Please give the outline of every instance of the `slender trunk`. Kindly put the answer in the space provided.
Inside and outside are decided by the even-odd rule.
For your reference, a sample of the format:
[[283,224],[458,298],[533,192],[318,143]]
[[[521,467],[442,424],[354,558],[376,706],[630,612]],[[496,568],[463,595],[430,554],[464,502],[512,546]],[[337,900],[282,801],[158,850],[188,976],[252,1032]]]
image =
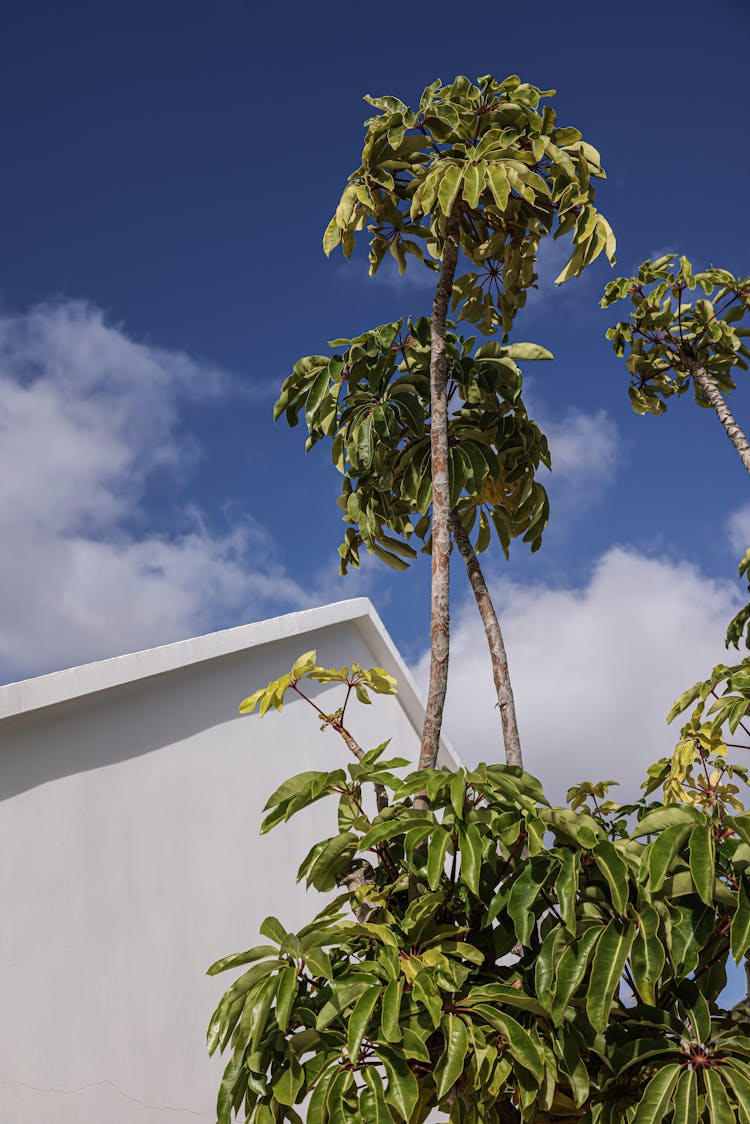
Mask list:
[[432,308],[430,372],[431,426],[432,526],[431,647],[430,678],[419,760],[419,769],[434,767],[438,752],[447,684],[449,652],[449,560],[451,544],[448,453],[447,402],[446,318],[457,263],[459,246],[459,213],[457,205],[447,220],[440,273]]
[[506,652],[499,622],[479,562],[468,535],[455,509],[452,514],[453,537],[466,565],[467,572],[485,630],[490,654],[504,741],[506,764],[522,766],[522,754]]
[[750,475],[750,445],[744,433],[732,415],[723,396],[700,364],[692,362],[689,366],[693,378],[702,393],[714,409],[730,440],[734,446],[746,470]]

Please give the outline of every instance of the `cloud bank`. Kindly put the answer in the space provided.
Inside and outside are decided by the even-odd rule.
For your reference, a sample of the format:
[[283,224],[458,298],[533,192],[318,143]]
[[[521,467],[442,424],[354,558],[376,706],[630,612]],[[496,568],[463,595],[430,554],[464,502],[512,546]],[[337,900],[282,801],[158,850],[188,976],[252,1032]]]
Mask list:
[[4,533],[0,569],[0,677],[6,680],[173,640],[217,627],[217,621],[242,621],[303,604],[306,596],[283,570],[267,532],[249,520],[224,535],[211,532],[199,511],[173,510],[154,530],[155,516],[142,508],[145,489],[156,472],[185,473],[199,453],[180,427],[180,409],[187,400],[208,399],[227,392],[228,376],[181,353],[141,344],[107,322],[100,311],[83,302],[67,302],[41,305],[22,315],[0,314],[0,518]]
[[[494,593],[508,651],[526,767],[544,780],[550,799],[561,800],[567,787],[583,779],[618,779],[622,799],[635,796],[648,764],[674,747],[677,729],[665,725],[665,716],[674,699],[724,658],[723,631],[737,604],[737,585],[710,581],[692,566],[615,547],[601,557],[584,588],[559,588],[494,581]],[[484,636],[474,604],[464,601],[454,620],[445,729],[467,766],[482,760],[502,760],[500,728]],[[415,670],[420,684],[427,681],[428,657],[425,653]]]

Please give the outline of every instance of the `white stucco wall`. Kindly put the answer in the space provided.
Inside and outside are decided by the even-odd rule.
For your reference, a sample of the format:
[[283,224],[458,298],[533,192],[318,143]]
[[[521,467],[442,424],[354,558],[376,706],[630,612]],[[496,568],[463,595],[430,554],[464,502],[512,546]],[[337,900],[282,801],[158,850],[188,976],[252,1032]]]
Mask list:
[[[207,1058],[204,1045],[207,1020],[228,978],[208,979],[204,970],[216,957],[255,944],[260,920],[273,912],[291,929],[309,918],[316,904],[294,881],[296,867],[315,837],[335,832],[335,804],[324,802],[263,838],[257,832],[266,796],[286,777],[304,769],[336,767],[347,759],[334,732],[320,733],[313,714],[300,700],[265,718],[235,716],[240,698],[287,669],[301,651],[317,646],[321,664],[381,663],[403,678],[403,669],[360,603],[338,615],[350,618],[298,634],[315,618],[268,631],[269,640],[243,649],[224,641],[199,650],[226,653],[193,663],[174,656],[175,644],[140,662],[144,678],[99,690],[94,687],[126,678],[136,664],[113,670],[113,660],[67,678],[67,689],[57,676],[0,690],[0,768],[0,1120],[5,1124],[188,1124],[211,1120],[222,1063]],[[371,746],[388,737],[402,755],[416,759],[415,701],[407,688],[403,699],[378,699],[372,707],[352,709],[351,729]],[[69,701],[42,706],[69,690],[79,693]],[[180,664],[185,664],[153,677],[148,667]]]

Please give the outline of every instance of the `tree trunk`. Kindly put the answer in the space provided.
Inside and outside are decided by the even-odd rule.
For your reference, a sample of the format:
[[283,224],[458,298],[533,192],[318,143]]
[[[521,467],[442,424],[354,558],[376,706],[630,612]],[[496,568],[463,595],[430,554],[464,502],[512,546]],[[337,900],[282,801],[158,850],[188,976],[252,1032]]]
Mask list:
[[746,470],[750,475],[750,445],[745,435],[731,413],[723,396],[707,374],[704,368],[697,363],[691,361],[689,368],[695,383],[714,409],[730,440],[734,446]]
[[469,579],[484,627],[489,647],[504,741],[506,764],[522,766],[522,754],[506,652],[499,622],[479,562],[468,535],[457,512],[453,510],[452,517],[453,537],[465,563]]
[[431,656],[429,686],[419,760],[419,769],[434,767],[437,758],[447,684],[449,652],[449,560],[451,543],[448,454],[447,401],[446,317],[457,263],[459,246],[459,211],[456,205],[447,221],[440,274],[433,303],[431,322],[430,386],[431,408],[432,540],[431,628]]

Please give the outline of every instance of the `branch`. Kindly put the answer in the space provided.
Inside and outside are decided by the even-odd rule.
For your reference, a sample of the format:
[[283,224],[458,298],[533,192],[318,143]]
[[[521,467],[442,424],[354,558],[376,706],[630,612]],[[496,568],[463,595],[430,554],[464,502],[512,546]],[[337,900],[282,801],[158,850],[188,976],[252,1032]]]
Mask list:
[[455,508],[451,514],[451,522],[454,540],[465,562],[467,573],[484,627],[491,656],[493,676],[496,691],[504,741],[506,764],[522,766],[522,753],[506,652],[498,618],[476,554],[458,513]]
[[[290,686],[296,693],[314,709],[327,725],[334,729],[342,738],[349,749],[356,758],[360,761],[365,755],[364,751],[351,734],[344,726],[341,719],[327,714],[311,699],[298,688],[297,684],[293,682]],[[380,784],[374,784],[377,810],[381,813],[388,805],[387,793],[384,786]]]

